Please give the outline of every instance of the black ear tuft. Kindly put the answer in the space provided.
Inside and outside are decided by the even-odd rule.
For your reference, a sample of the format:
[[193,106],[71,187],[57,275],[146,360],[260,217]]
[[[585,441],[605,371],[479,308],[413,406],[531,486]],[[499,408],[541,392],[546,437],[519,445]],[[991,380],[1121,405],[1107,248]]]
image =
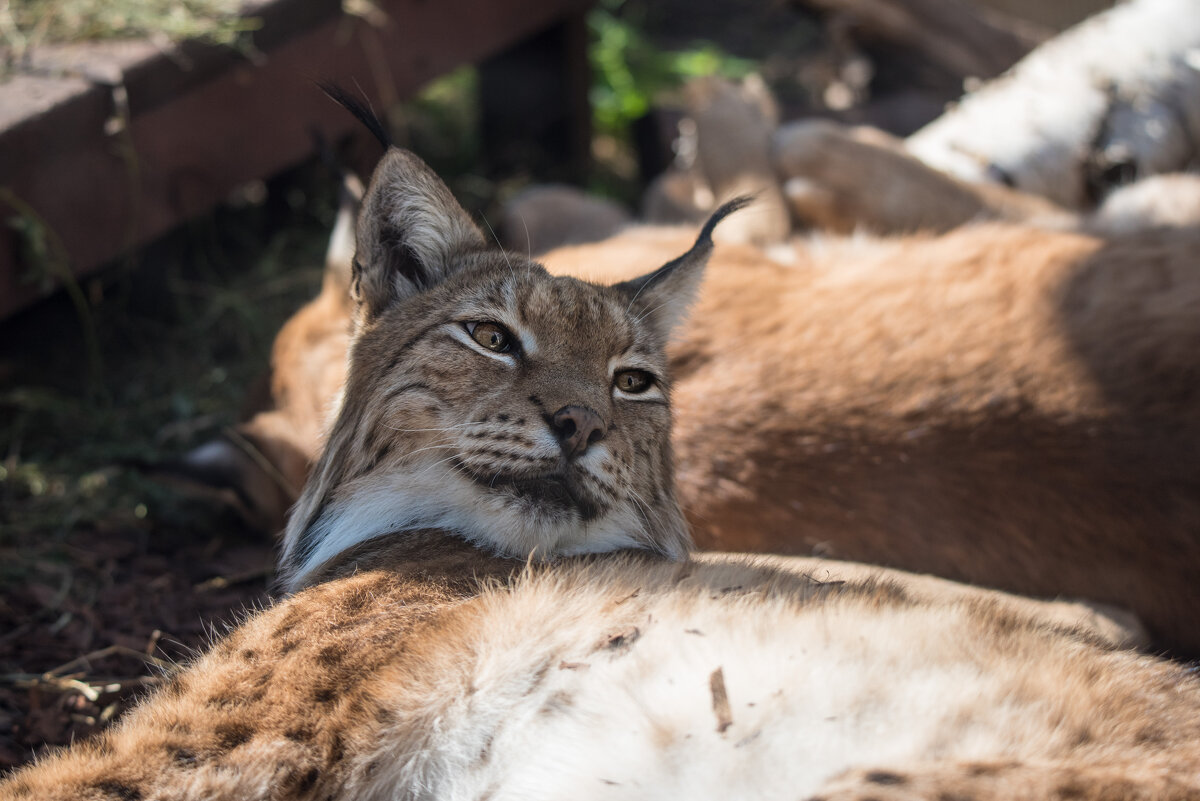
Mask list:
[[755,196],[741,196],[722,205],[709,218],[702,228],[695,242],[689,251],[649,274],[614,285],[616,289],[629,295],[631,308],[635,308],[642,319],[655,328],[664,339],[686,315],[687,309],[696,295],[705,265],[714,247],[712,237],[715,228],[723,219],[753,202]]
[[690,250],[652,273],[618,284],[635,295],[679,271],[685,271],[697,264],[702,268],[713,247],[712,235],[717,225],[731,214],[744,208],[754,202],[755,195],[745,195],[736,198],[720,206],[707,220]]
[[702,228],[696,244],[706,243],[711,245],[713,232],[718,224],[731,214],[752,204],[757,199],[757,195],[751,194],[737,197],[721,205],[708,219]]
[[369,106],[368,102],[352,95],[339,85],[329,82],[319,82],[318,87],[329,97],[348,111],[357,119],[372,133],[385,149],[389,148],[393,145],[384,124]]
[[665,278],[682,268],[686,271],[687,267],[699,262],[702,267],[713,247],[712,235],[718,224],[731,214],[752,204],[756,200],[756,195],[743,195],[725,203],[712,213],[703,226],[695,242],[689,251],[650,274],[625,282],[626,286],[631,287],[636,293]]

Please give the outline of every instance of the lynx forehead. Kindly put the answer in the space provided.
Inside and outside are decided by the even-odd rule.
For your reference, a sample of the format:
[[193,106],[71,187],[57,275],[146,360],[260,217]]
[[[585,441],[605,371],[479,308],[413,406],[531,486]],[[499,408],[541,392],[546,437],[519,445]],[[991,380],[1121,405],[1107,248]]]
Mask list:
[[675,498],[669,438],[671,424],[665,344],[696,292],[717,221],[743,204],[735,201],[714,215],[690,251],[648,275],[608,287],[568,277],[553,277],[535,262],[491,248],[442,183],[413,155],[393,148],[377,170],[360,216],[354,283],[359,305],[344,397],[323,458],[294,512],[285,537],[283,563],[288,589],[299,588],[312,571],[355,545],[378,536],[425,528],[444,529],[499,555],[540,558],[645,547],[679,559],[690,546],[685,524]]

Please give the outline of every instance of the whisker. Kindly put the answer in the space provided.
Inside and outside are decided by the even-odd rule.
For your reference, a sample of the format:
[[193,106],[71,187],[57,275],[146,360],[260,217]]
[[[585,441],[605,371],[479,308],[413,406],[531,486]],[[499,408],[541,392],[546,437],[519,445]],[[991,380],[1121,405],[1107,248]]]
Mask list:
[[454,462],[458,458],[458,454],[453,455],[426,465],[418,472],[414,473],[410,478],[415,482],[422,479],[437,468],[449,462],[454,472],[458,472],[470,479],[470,475]]
[[471,423],[465,423],[442,428],[427,428],[413,429],[401,428],[388,425],[380,421],[379,425],[390,430],[405,433],[430,432],[448,432],[461,430],[477,424]]
[[527,258],[532,262],[531,243],[531,239],[525,219],[523,214],[519,214],[525,234],[527,243]]
[[640,324],[643,320],[654,312],[671,303],[671,300],[667,300],[650,309],[647,310],[635,319],[635,322]]
[[481,213],[481,217],[499,247],[502,254],[510,271],[510,275],[515,279],[515,273],[508,255],[506,251],[486,218],[486,216]]
[[629,487],[628,491],[632,500],[634,500],[635,506],[644,523],[644,527],[649,530],[650,521],[649,510],[649,504],[633,489]]
[[402,456],[402,460],[422,452],[432,450],[452,447],[453,443],[448,441],[447,441],[420,448],[406,453]]

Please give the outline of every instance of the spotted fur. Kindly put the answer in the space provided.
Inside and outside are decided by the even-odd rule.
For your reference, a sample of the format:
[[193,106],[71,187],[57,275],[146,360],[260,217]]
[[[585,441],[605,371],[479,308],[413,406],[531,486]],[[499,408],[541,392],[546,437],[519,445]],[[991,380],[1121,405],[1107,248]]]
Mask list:
[[445,533],[424,531],[367,542],[325,567],[313,586],[252,617],[111,730],[0,781],[1,799],[244,801],[379,799],[730,797],[930,799],[1193,799],[1200,790],[1200,684],[1174,664],[1120,650],[1078,610],[895,573],[802,559],[714,556],[674,563],[644,552],[576,558],[522,569],[521,561],[492,557]]

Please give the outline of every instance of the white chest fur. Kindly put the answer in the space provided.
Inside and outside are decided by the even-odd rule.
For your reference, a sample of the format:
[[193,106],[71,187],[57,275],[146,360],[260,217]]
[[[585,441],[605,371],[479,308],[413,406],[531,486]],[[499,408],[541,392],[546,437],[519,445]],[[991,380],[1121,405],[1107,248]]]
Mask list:
[[740,588],[613,601],[611,593],[570,591],[502,594],[485,603],[468,652],[427,665],[439,678],[436,690],[421,690],[421,708],[396,710],[419,729],[384,737],[370,759],[389,766],[372,777],[373,798],[481,799],[736,798],[752,789],[756,798],[804,798],[846,769],[954,759],[1045,759],[1069,746],[1053,702],[1024,690],[1024,677],[983,664],[994,656],[972,651],[971,623],[962,609],[868,608],[838,602],[802,607],[785,600],[762,601],[756,592],[737,598]]

